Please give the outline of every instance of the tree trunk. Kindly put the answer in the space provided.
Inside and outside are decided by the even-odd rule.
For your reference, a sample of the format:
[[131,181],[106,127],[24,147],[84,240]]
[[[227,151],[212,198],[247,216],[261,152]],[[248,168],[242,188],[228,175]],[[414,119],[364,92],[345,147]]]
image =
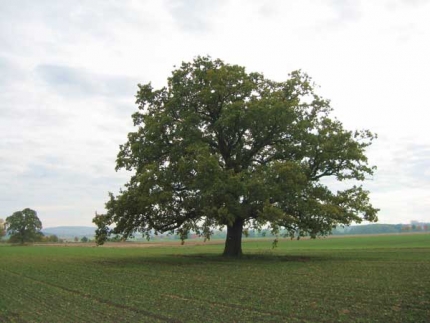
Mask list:
[[25,241],[25,232],[26,231],[22,230],[19,232],[21,233],[20,237],[21,245],[23,245]]
[[240,257],[242,254],[241,242],[242,242],[243,223],[244,223],[243,219],[236,219],[232,226],[227,226],[227,234],[223,256],[230,257]]

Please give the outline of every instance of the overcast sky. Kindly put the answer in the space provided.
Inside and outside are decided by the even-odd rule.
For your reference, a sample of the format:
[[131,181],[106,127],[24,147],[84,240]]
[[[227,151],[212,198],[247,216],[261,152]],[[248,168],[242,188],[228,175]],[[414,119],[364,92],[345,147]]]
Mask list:
[[348,129],[370,129],[378,134],[379,138],[368,152],[371,164],[379,166],[372,181],[364,184],[370,191],[373,204],[381,209],[379,217],[381,223],[404,223],[414,220],[430,222],[430,89],[430,0],[321,0],[317,1],[235,0],[139,0],[133,1],[79,0],[67,1],[45,0],[0,0],[0,217],[4,218],[19,210],[29,207],[36,210],[45,227],[65,225],[90,225],[95,211],[102,213],[110,191],[116,193],[129,177],[126,172],[115,172],[115,161],[120,145],[126,141],[128,132],[133,129],[130,116],[136,109],[134,96],[137,90],[137,83],[151,82],[156,88],[164,85],[174,66],[200,55],[210,55],[228,63],[246,66],[247,71],[262,72],[266,77],[279,81],[286,80],[289,72],[299,69],[309,74],[320,87],[319,94],[331,100],[334,113]]

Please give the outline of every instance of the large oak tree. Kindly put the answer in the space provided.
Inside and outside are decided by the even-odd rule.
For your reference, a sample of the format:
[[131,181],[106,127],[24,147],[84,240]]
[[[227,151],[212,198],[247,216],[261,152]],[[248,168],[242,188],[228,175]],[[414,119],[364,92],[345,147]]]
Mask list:
[[329,176],[339,181],[362,181],[373,174],[374,167],[369,166],[365,151],[375,137],[370,131],[347,131],[339,121],[332,117],[329,102],[315,93],[315,86],[307,75],[299,71],[291,73],[286,81],[278,82],[267,79],[260,73],[247,73],[244,67],[227,64],[220,60],[213,60],[209,57],[198,57],[191,62],[182,64],[168,79],[167,87],[155,90],[150,84],[140,85],[137,95],[138,112],[132,114],[136,131],[129,133],[127,142],[121,146],[117,159],[117,169],[123,168],[133,173],[130,180],[116,197],[111,192],[106,214],[96,216],[93,221],[97,224],[97,243],[102,244],[112,232],[127,238],[137,231],[147,235],[153,232],[176,232],[184,238],[191,229],[209,238],[214,228],[227,226],[227,234],[224,256],[238,256],[242,254],[241,241],[244,229],[270,226],[275,233],[284,228],[292,235],[309,235],[313,237],[330,233],[333,227],[363,221],[377,221],[377,210],[369,202],[369,193],[360,186],[351,185],[348,189],[334,192],[320,180]]

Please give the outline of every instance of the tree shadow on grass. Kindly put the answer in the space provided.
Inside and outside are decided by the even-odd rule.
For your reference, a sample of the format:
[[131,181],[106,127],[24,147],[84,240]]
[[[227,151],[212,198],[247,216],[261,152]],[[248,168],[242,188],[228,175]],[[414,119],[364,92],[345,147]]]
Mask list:
[[218,254],[199,253],[195,254],[173,254],[159,255],[114,257],[95,260],[95,263],[111,266],[118,266],[122,267],[127,266],[149,266],[152,264],[156,265],[179,266],[204,266],[211,263],[224,264],[230,264],[259,265],[266,265],[272,263],[286,262],[297,263],[311,263],[327,261],[331,260],[331,257],[327,256],[307,255],[288,255],[260,254],[256,253],[246,254],[238,258],[226,257]]
[[225,257],[221,255],[205,254],[195,254],[179,255],[175,255],[175,257],[182,257],[192,259],[198,259],[202,261],[229,262],[241,262],[248,263],[253,262],[257,263],[278,262],[315,262],[328,260],[331,257],[327,257],[312,255],[302,255],[298,254],[294,255],[288,254],[282,254],[260,253],[247,253],[238,258],[232,257]]

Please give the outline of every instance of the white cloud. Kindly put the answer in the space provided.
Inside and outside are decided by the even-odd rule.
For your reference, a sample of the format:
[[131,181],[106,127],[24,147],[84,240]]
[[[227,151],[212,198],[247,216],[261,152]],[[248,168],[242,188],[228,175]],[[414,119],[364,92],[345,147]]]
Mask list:
[[349,128],[369,128],[378,133],[380,138],[369,151],[370,161],[379,167],[374,180],[367,185],[373,192],[374,205],[381,208],[381,222],[404,222],[414,218],[430,221],[428,148],[430,144],[428,121],[427,87],[430,82],[430,25],[429,20],[430,2],[425,0],[353,1],[282,1],[278,0],[206,1],[75,1],[71,2],[18,0],[0,2],[0,165],[0,203],[5,216],[25,207],[36,207],[45,225],[90,224],[94,211],[102,209],[109,190],[116,192],[128,175],[114,172],[116,154],[131,128],[130,114],[135,110],[134,99],[137,83],[152,82],[156,88],[164,85],[174,65],[199,55],[209,54],[231,63],[243,65],[250,71],[263,72],[267,77],[283,81],[292,70],[301,69],[311,75],[321,87],[320,93],[331,100],[337,117]]

